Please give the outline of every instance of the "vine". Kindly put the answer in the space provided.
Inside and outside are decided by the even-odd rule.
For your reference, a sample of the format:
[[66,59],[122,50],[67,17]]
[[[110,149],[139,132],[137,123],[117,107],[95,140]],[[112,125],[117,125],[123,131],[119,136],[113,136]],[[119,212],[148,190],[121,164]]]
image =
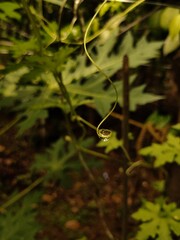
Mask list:
[[[89,23],[85,32],[84,39],[84,49],[87,56],[92,63],[97,69],[100,72],[104,75],[114,89],[115,95],[115,102],[112,108],[108,113],[101,121],[98,125],[96,129],[96,132],[100,139],[101,139],[104,141],[108,141],[109,139],[112,135],[112,131],[109,129],[107,129],[101,128],[101,126],[113,112],[118,102],[118,93],[116,87],[113,82],[107,74],[102,70],[100,66],[99,67],[90,55],[87,49],[87,44],[88,34],[93,22],[100,11],[103,7],[108,1],[109,0],[105,0],[99,7],[97,10]],[[144,2],[144,0],[140,0],[134,3],[130,6],[123,12],[119,15],[119,18],[122,19],[130,12],[136,8],[138,6]]]

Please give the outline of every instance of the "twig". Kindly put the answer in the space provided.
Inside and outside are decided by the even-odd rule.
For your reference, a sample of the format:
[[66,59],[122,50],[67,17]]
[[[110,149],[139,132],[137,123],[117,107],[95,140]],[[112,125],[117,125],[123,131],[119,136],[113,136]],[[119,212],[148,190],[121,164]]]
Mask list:
[[40,177],[37,179],[30,185],[22,191],[17,194],[14,196],[0,207],[0,212],[3,212],[5,209],[19,200],[31,191],[37,186],[44,180],[44,177]]
[[111,158],[109,156],[102,153],[97,152],[83,147],[81,146],[79,147],[81,151],[90,155],[100,158],[108,160]]
[[58,35],[60,41],[61,38],[61,24],[63,11],[66,4],[67,0],[64,0],[62,3],[61,7],[60,5],[58,20]]
[[[115,240],[112,233],[111,233],[110,229],[109,229],[104,217],[104,213],[98,194],[100,191],[95,178],[91,170],[88,166],[84,158],[82,153],[82,149],[76,137],[73,132],[71,125],[71,123],[66,113],[64,113],[65,118],[66,122],[66,127],[69,135],[71,136],[72,142],[75,148],[78,155],[78,157],[82,165],[87,173],[89,177],[89,178],[93,184],[95,189],[94,194],[94,196],[97,206],[101,220],[103,226],[107,236],[109,239],[110,240]],[[74,109],[72,104],[71,99],[67,90],[66,87],[63,82],[62,75],[58,73],[54,73],[55,78],[57,82],[59,85],[60,91],[62,92],[63,96],[66,100],[70,108],[72,117],[72,120],[77,118],[77,116]]]
[[104,216],[104,211],[101,203],[99,199],[98,193],[100,192],[99,189],[98,184],[97,186],[96,180],[93,174],[86,163],[82,154],[78,146],[77,151],[78,149],[78,155],[81,163],[85,169],[90,179],[94,184],[93,185],[95,186],[94,197],[96,202],[97,208],[98,209],[100,218],[106,234],[109,239],[110,240],[115,240],[115,239],[106,222]]
[[[133,125],[139,128],[143,128],[144,124],[141,123],[135,120],[129,118],[128,120],[129,124]],[[124,117],[123,115],[113,112],[111,115],[111,116],[120,120],[123,121]]]
[[[123,147],[126,153],[130,152],[129,151],[129,140],[128,136],[129,130],[129,121],[128,123],[129,117],[129,64],[128,57],[126,54],[123,59],[123,117],[124,115],[122,122],[122,131]],[[128,166],[127,161],[127,156],[125,156],[123,160],[123,206],[123,210],[122,229],[122,238],[123,240],[127,240],[127,229],[128,211],[127,201],[128,195],[128,178],[126,172]]]

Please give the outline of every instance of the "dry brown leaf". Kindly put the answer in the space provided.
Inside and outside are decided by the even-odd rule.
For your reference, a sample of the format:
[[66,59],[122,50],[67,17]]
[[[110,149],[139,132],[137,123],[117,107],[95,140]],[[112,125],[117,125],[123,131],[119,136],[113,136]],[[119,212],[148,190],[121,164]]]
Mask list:
[[80,228],[80,224],[79,221],[78,221],[74,219],[70,219],[72,220],[68,220],[65,224],[65,228],[72,230],[78,230]]
[[4,152],[6,148],[5,146],[1,145],[0,146],[0,152]]

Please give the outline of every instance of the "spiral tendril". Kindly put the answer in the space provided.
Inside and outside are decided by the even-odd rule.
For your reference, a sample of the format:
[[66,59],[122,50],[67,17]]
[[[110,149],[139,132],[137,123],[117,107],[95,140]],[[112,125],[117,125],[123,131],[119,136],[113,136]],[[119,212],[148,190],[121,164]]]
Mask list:
[[[91,19],[88,25],[84,35],[84,39],[83,43],[84,45],[84,49],[87,56],[92,63],[97,69],[98,71],[102,73],[109,82],[114,89],[115,93],[115,100],[114,104],[112,108],[108,113],[102,120],[99,124],[96,129],[97,134],[101,140],[102,139],[104,141],[108,141],[112,134],[112,130],[100,128],[101,126],[112,113],[116,107],[116,106],[118,102],[118,93],[116,87],[108,75],[102,70],[100,66],[99,67],[90,55],[87,49],[87,39],[89,31],[93,22],[98,14],[102,8],[109,0],[104,0],[104,1],[99,7],[92,18]],[[123,18],[131,11],[143,2],[146,0],[139,0],[137,1],[126,9],[125,11],[121,13],[121,17]]]
[[104,141],[108,141],[112,134],[112,131],[108,129],[102,129],[100,128],[101,126],[104,122],[111,114],[114,110],[118,102],[118,93],[116,88],[114,84],[107,74],[100,68],[92,58],[89,53],[87,49],[86,42],[87,44],[87,39],[89,30],[94,20],[98,14],[99,12],[102,8],[108,1],[109,0],[105,0],[100,6],[92,18],[86,30],[84,37],[84,46],[85,52],[87,56],[89,59],[99,71],[100,72],[103,74],[113,87],[114,88],[116,99],[115,97],[115,102],[112,108],[109,112],[102,120],[99,124],[96,129],[97,134],[101,140],[102,139]]

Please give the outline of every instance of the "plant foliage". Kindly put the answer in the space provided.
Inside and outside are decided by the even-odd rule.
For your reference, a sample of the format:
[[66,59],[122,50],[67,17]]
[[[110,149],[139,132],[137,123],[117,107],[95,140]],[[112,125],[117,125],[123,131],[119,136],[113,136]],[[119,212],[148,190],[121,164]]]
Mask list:
[[180,210],[175,203],[171,203],[167,204],[164,199],[158,199],[153,203],[148,201],[144,201],[144,203],[142,207],[136,212],[132,214],[132,217],[136,220],[141,222],[139,231],[138,231],[136,236],[136,240],[147,240],[151,238],[153,239],[160,240],[172,240],[172,234],[173,232],[176,236],[180,236],[180,230],[179,226],[180,222]]
[[178,39],[179,37],[178,38],[180,31],[180,15],[178,9],[167,7],[162,13],[160,21],[161,25],[164,29],[168,30],[168,34],[165,41],[163,50],[165,55],[170,53],[179,47],[180,43]]
[[13,240],[11,239],[18,240],[34,240],[37,233],[40,231],[41,227],[37,220],[37,218],[36,205],[39,199],[39,191],[38,193],[34,192],[33,194],[30,194],[25,197],[22,202],[13,206],[5,212],[0,215],[0,239],[5,240]]
[[65,142],[63,138],[60,138],[59,140],[52,144],[52,145],[49,149],[48,148],[44,154],[37,154],[35,160],[35,161],[31,168],[32,170],[37,172],[41,171],[45,171],[46,172],[46,176],[47,178],[52,180],[61,178],[61,175],[64,170],[69,166],[67,162],[75,153],[75,149],[74,149],[73,145],[71,145],[65,146]]
[[[58,119],[62,126],[67,126],[60,133],[61,137],[54,142],[47,142],[50,146],[41,153],[36,154],[30,170],[30,175],[37,174],[44,175],[44,180],[53,182],[60,181],[62,185],[64,175],[67,185],[69,180],[65,174],[70,169],[79,170],[80,165],[84,166],[91,180],[93,176],[89,168],[100,166],[96,158],[109,158],[103,154],[89,149],[94,143],[92,138],[88,138],[82,122],[94,128],[92,124],[85,120],[80,122],[76,114],[82,105],[87,110],[90,104],[94,107],[96,112],[104,117],[115,101],[114,90],[107,80],[107,76],[111,78],[119,94],[118,105],[123,108],[123,83],[120,72],[122,68],[124,56],[128,55],[130,72],[134,73],[130,77],[130,88],[129,92],[130,102],[130,111],[135,111],[139,105],[144,105],[164,98],[147,91],[145,81],[137,86],[136,81],[137,77],[136,70],[139,66],[150,64],[151,60],[160,57],[160,50],[163,45],[163,41],[151,40],[144,33],[141,37],[133,31],[128,31],[124,33],[123,29],[130,29],[134,24],[130,24],[126,18],[121,16],[121,10],[125,9],[122,3],[107,2],[95,19],[88,37],[87,47],[89,52],[99,69],[89,61],[82,48],[84,32],[89,22],[91,13],[84,5],[83,0],[75,1],[57,0],[31,1],[23,0],[19,1],[4,1],[0,3],[0,30],[2,30],[2,39],[0,39],[0,54],[2,58],[0,65],[0,109],[8,108],[16,117],[8,124],[11,128],[14,122],[17,127],[17,136],[23,135],[28,129],[32,129],[40,121],[46,124],[46,120],[50,118],[51,109],[56,109],[63,115],[63,119]],[[169,240],[172,232],[179,237],[179,210],[174,203],[168,204],[162,201],[153,203],[145,202],[143,207],[133,214],[133,218],[142,221],[136,240],[145,240],[156,237],[160,240]],[[0,215],[0,240],[34,240],[41,229],[36,220],[36,203],[38,199],[38,195],[29,194],[23,201],[16,204]],[[154,166],[159,167],[167,163],[176,162],[180,165],[180,151],[179,126],[174,126],[173,130],[167,135],[167,141],[160,145],[155,143],[139,152],[143,155],[155,158]],[[168,54],[177,47],[177,34],[179,37],[179,13],[167,9],[164,15],[168,17],[168,22],[162,22],[167,19],[162,16],[161,24],[168,29],[169,34],[164,45],[164,53]],[[103,147],[106,154],[122,146],[122,140],[118,139],[117,133],[113,131],[112,136],[108,142],[98,142],[97,147]],[[91,155],[86,163],[83,154]],[[5,126],[0,132],[4,134],[9,128]],[[99,207],[101,218],[103,218],[101,209]],[[81,240],[88,238],[81,235]],[[125,23],[122,28],[118,25]],[[146,227],[151,230],[146,232]],[[11,168],[11,158],[9,162]]]
[[147,157],[149,156],[154,158],[154,167],[160,167],[168,163],[171,163],[176,162],[179,166],[180,164],[180,137],[178,136],[176,136],[170,132],[167,136],[167,140],[163,143],[159,144],[160,143],[152,143],[152,145],[141,149],[140,152],[140,154]]
[[122,147],[122,140],[119,140],[117,137],[117,133],[113,131],[112,134],[112,135],[108,142],[106,141],[99,141],[97,145],[99,147],[105,147],[105,153],[109,153],[111,151],[115,149],[119,149],[117,148]]
[[[67,113],[71,111],[66,101],[63,101],[64,96],[56,80],[56,74],[61,72],[63,83],[71,100],[74,109],[81,105],[89,103],[94,103],[99,113],[103,116],[108,112],[114,100],[114,90],[110,87],[105,89],[106,77],[97,71],[95,66],[87,64],[87,57],[83,55],[72,56],[75,50],[74,48],[62,47],[56,52],[45,51],[43,55],[37,55],[35,51],[37,44],[31,40],[31,45],[24,45],[16,41],[12,47],[12,53],[15,54],[14,57],[22,57],[28,52],[32,52],[31,56],[25,56],[25,60],[17,65],[13,64],[6,69],[1,90],[2,97],[0,105],[18,103],[14,109],[22,112],[19,117],[21,120],[18,135],[23,134],[25,130],[33,126],[37,119],[47,118],[48,114],[45,109],[55,107],[60,108]],[[113,31],[106,41],[98,40],[90,46],[90,53],[99,66],[111,77],[120,69],[124,54],[129,55],[130,67],[134,68],[142,64],[146,63],[152,58],[157,57],[159,49],[162,45],[162,42],[148,42],[143,36],[137,43],[135,47],[133,45],[133,38],[131,33],[126,34],[122,43],[115,53],[113,49],[117,41],[117,31]],[[140,86],[134,87],[130,90],[130,110],[134,111],[138,105],[144,104],[158,100],[163,97],[144,92],[145,84]],[[115,85],[120,95],[122,95],[122,81],[118,81]],[[119,97],[119,103],[122,107],[122,99]],[[82,84],[82,79],[87,79]],[[21,45],[21,51],[18,50]],[[17,56],[18,52],[21,56]],[[94,55],[94,48],[96,53]]]

